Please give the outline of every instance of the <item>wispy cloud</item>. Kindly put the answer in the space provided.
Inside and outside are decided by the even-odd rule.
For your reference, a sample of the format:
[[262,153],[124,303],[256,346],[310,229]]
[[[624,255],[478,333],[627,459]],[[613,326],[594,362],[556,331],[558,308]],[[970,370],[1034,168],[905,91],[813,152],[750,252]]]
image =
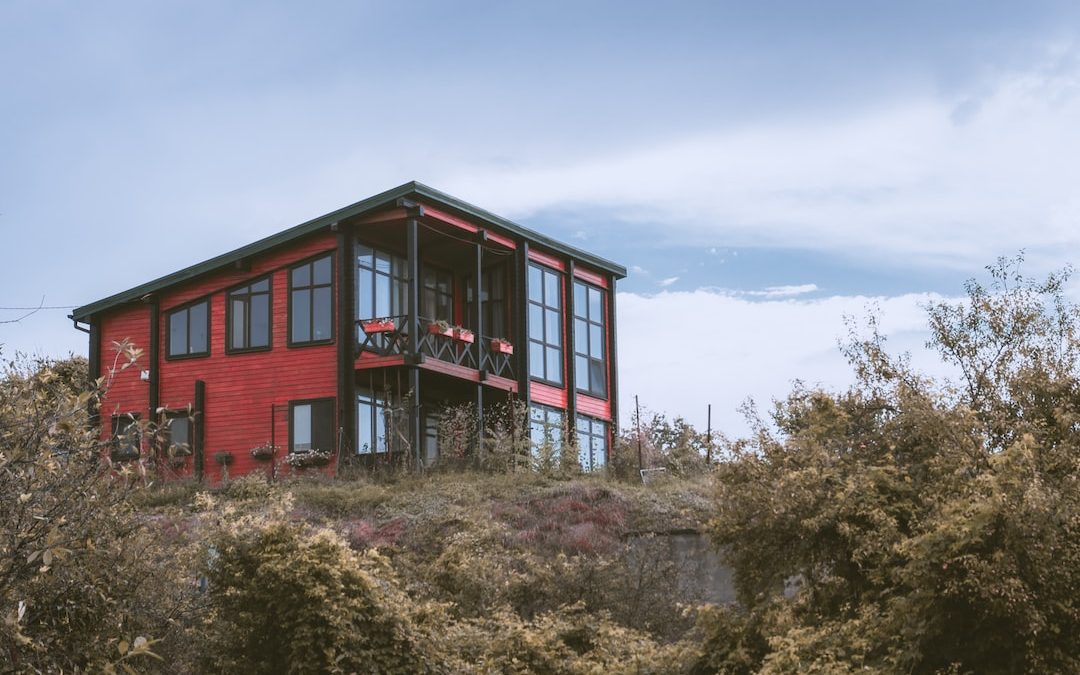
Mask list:
[[660,286],[665,288],[669,287],[675,283],[679,280],[679,276],[672,276],[674,277],[669,277],[661,280],[659,283]]
[[1080,146],[1075,120],[1080,119],[1080,76],[1075,45],[1047,47],[1045,59],[1026,70],[1002,74],[979,92],[950,96],[926,95],[826,119],[788,119],[752,127],[709,132],[555,166],[536,166],[516,171],[457,171],[449,180],[455,190],[482,198],[499,210],[518,215],[587,203],[604,205],[620,225],[664,223],[667,237],[709,246],[719,240],[730,246],[782,246],[837,253],[895,264],[923,264],[975,270],[998,255],[1026,248],[1034,261],[1044,251],[1059,257],[1062,250],[1080,248],[1080,201],[1074,185]]
[[760,290],[740,292],[744,296],[757,297],[771,299],[800,296],[818,291],[819,289],[816,284],[812,283],[808,284],[773,286]]

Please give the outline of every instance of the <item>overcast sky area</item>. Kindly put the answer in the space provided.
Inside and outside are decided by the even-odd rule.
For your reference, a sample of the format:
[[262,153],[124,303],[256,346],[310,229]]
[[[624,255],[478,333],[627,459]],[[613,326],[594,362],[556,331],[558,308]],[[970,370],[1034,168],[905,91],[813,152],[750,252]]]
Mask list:
[[[413,179],[623,264],[631,271],[618,296],[620,384],[625,424],[636,393],[644,405],[704,425],[706,404],[712,403],[714,427],[737,436],[746,429],[736,409],[750,395],[763,405],[789,391],[793,379],[838,388],[851,379],[837,348],[845,315],[863,316],[874,305],[895,349],[915,351],[915,362],[934,373],[934,361],[919,351],[926,338],[923,305],[962,292],[962,283],[999,257],[1026,250],[1026,271],[1034,276],[1080,260],[1080,193],[1077,182],[1080,147],[1080,4],[1068,2],[447,2],[68,2],[0,0],[0,322],[20,318],[23,307],[84,305]],[[65,309],[49,309],[0,327],[2,355],[86,353],[86,336],[72,328]]]

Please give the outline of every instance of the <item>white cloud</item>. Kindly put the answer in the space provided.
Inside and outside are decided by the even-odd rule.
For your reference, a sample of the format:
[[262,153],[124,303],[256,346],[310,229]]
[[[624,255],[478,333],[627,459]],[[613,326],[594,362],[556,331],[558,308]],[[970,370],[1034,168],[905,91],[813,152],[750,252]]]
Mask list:
[[780,246],[833,252],[899,264],[943,265],[972,271],[1001,255],[1027,248],[1034,263],[1041,251],[1055,256],[1080,248],[1080,200],[1073,180],[1080,165],[1080,75],[1070,47],[1050,50],[1046,60],[1027,71],[1002,75],[978,97],[966,93],[947,99],[930,94],[830,118],[773,120],[755,127],[706,131],[679,139],[654,142],[561,165],[531,165],[512,170],[454,170],[447,188],[516,218],[547,208],[567,208],[585,204],[610,208],[613,222],[663,223],[666,236],[685,243]]
[[815,292],[820,288],[815,284],[812,283],[808,284],[773,286],[761,290],[753,291],[746,291],[741,294],[753,297],[758,297],[771,299],[797,296]]
[[673,277],[669,277],[664,279],[659,282],[660,286],[665,288],[671,286],[679,280],[678,275]]
[[772,399],[786,396],[794,379],[837,389],[852,382],[851,371],[838,349],[838,340],[846,335],[843,316],[864,317],[873,307],[891,350],[911,352],[914,365],[932,376],[948,372],[923,346],[928,336],[923,304],[944,299],[928,293],[890,297],[840,296],[810,300],[752,300],[704,290],[689,292],[666,292],[650,296],[620,292],[618,299],[618,331],[621,423],[629,425],[635,393],[650,410],[683,416],[704,429],[707,404],[712,403],[714,428],[737,437],[748,430],[737,409],[747,397],[753,397],[764,411]]

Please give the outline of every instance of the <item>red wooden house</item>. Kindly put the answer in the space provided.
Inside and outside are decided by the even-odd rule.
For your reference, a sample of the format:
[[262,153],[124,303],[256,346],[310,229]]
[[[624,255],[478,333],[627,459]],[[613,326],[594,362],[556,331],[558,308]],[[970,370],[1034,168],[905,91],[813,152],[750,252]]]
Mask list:
[[91,374],[107,373],[115,359],[114,343],[127,340],[146,351],[136,366],[116,373],[100,409],[104,434],[113,436],[118,457],[157,452],[139,433],[137,420],[169,416],[172,445],[192,452],[172,461],[179,474],[216,477],[215,458],[231,455],[230,473],[237,476],[262,466],[251,451],[259,446],[279,447],[278,456],[296,460],[316,450],[330,453],[329,468],[345,457],[374,461],[401,452],[421,467],[440,461],[439,417],[447,407],[467,404],[480,419],[496,405],[514,399],[528,406],[534,444],[574,445],[585,470],[605,465],[616,421],[615,285],[626,269],[599,257],[561,243],[422,184],[411,182],[214,258],[79,308],[71,314],[77,328],[89,331]]

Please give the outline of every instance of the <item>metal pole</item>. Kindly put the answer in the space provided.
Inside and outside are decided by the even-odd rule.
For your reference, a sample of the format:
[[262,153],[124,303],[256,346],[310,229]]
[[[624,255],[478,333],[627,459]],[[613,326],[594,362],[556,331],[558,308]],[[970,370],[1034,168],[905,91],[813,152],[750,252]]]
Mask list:
[[711,428],[711,402],[707,409],[707,436],[706,440],[707,444],[707,464],[711,465],[712,459],[712,451]]
[[638,395],[635,394],[635,419],[637,435],[637,450],[639,465],[639,475],[643,468],[642,441],[640,419],[640,409]]

